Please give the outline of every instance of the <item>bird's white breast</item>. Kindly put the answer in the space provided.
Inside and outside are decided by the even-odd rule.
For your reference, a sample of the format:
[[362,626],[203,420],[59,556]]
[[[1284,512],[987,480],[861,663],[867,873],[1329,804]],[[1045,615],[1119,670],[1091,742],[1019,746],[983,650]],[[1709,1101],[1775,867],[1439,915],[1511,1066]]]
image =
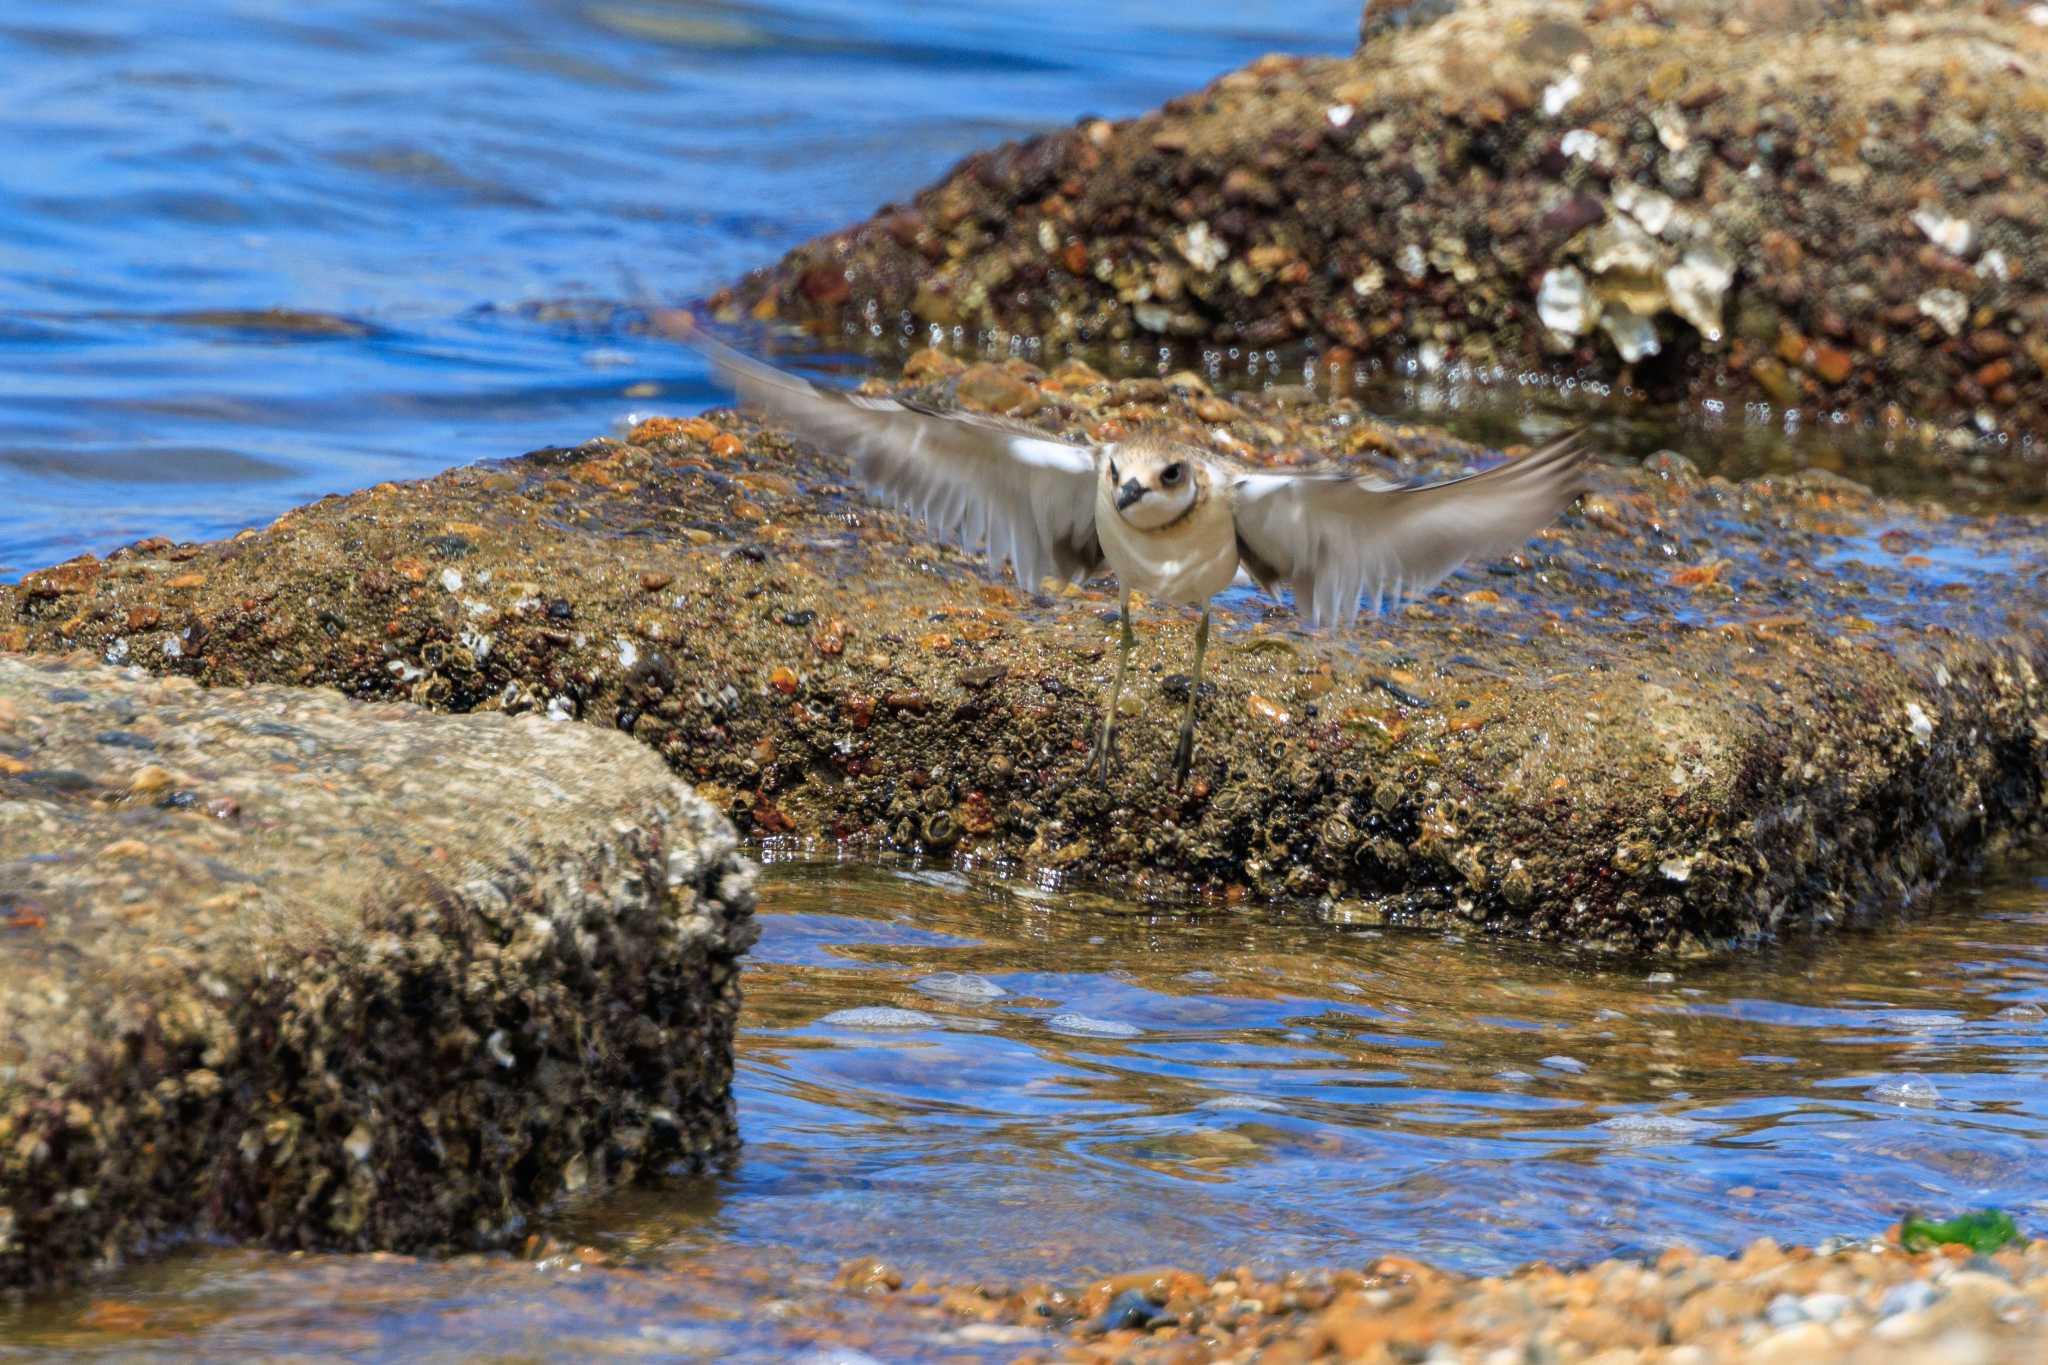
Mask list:
[[1106,482],[1098,480],[1095,529],[1105,555],[1121,585],[1154,598],[1201,606],[1231,583],[1239,567],[1236,536],[1227,496],[1213,482],[1202,502],[1182,520],[1157,531],[1138,530],[1122,519]]

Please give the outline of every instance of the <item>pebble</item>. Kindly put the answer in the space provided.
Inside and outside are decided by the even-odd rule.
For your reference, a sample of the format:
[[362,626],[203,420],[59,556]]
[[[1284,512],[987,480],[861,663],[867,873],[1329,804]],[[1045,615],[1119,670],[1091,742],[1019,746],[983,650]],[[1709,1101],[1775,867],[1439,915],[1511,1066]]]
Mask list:
[[1585,1073],[1588,1069],[1586,1064],[1578,1059],[1562,1055],[1554,1055],[1542,1059],[1540,1064],[1547,1069],[1574,1075]]
[[1900,1314],[1920,1312],[1932,1306],[1941,1296],[1934,1286],[1923,1280],[1912,1280],[1891,1287],[1884,1295],[1879,1304],[1879,1316],[1887,1318]]
[[[2048,1304],[2048,1241],[1957,1265],[1883,1241],[1838,1238],[1812,1250],[1785,1249],[1765,1238],[1734,1255],[1708,1256],[1674,1245],[1652,1261],[1614,1260],[1570,1271],[1536,1263],[1504,1275],[1468,1279],[1395,1254],[1355,1269],[1307,1271],[1272,1266],[1240,1267],[1213,1280],[1159,1267],[1100,1279],[1084,1290],[1005,1286],[943,1293],[938,1310],[981,1322],[1040,1328],[1067,1321],[1068,1338],[1022,1359],[1108,1365],[1184,1365],[1213,1361],[1307,1362],[1313,1360],[1502,1361],[1691,1362],[1940,1362],[1951,1365],[2039,1359],[2038,1305]],[[1945,1292],[1928,1281],[1929,1271],[1952,1287]]]

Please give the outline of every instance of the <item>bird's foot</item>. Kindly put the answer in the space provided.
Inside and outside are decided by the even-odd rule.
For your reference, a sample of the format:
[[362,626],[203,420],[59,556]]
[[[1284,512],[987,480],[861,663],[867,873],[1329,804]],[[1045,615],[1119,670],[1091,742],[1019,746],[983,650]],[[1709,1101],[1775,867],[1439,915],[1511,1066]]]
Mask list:
[[1089,765],[1099,786],[1107,788],[1109,783],[1113,745],[1113,727],[1105,726],[1099,733],[1089,759]]

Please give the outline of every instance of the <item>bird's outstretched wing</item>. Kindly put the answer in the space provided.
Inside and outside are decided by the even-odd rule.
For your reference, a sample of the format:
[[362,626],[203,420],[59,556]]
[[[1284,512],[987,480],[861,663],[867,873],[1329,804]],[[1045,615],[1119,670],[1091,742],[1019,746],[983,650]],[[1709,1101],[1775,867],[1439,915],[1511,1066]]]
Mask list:
[[1044,578],[1083,580],[1104,561],[1094,522],[1095,464],[1090,449],[974,415],[928,409],[897,400],[826,390],[741,354],[697,331],[683,340],[704,352],[740,396],[798,435],[850,461],[856,478],[877,496],[920,517],[936,531],[988,556],[993,567],[1008,559],[1021,586],[1034,591]]
[[1583,428],[1556,439],[1522,457],[1479,474],[1434,485],[1402,489],[1367,477],[1334,473],[1245,473],[1235,479],[1230,492],[1243,562],[1256,580],[1273,593],[1283,581],[1292,589],[1296,609],[1314,626],[1349,624],[1369,598],[1375,611],[1434,586],[1470,557],[1506,554],[1551,521],[1583,490],[1588,451]]

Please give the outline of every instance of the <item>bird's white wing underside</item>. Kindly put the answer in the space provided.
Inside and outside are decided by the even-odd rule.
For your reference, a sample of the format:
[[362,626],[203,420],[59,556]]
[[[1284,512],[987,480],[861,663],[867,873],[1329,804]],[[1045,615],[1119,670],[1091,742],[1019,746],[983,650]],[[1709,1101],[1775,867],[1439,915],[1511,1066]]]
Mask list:
[[855,477],[877,496],[921,518],[937,532],[989,557],[992,566],[1009,561],[1021,586],[1034,591],[1043,579],[1080,580],[1103,562],[1094,521],[1095,465],[1089,449],[966,414],[925,410],[891,399],[827,391],[698,335],[690,343],[703,349],[740,396],[804,439],[850,460]]
[[1399,488],[1367,477],[1325,473],[1259,473],[1240,476],[1230,490],[1245,565],[1270,592],[1283,582],[1292,589],[1296,610],[1316,626],[1349,624],[1368,600],[1376,612],[1436,585],[1469,558],[1497,556],[1511,551],[1556,517],[1582,489],[1586,450],[1582,432],[1575,431],[1515,460],[1477,475],[1420,488]]

